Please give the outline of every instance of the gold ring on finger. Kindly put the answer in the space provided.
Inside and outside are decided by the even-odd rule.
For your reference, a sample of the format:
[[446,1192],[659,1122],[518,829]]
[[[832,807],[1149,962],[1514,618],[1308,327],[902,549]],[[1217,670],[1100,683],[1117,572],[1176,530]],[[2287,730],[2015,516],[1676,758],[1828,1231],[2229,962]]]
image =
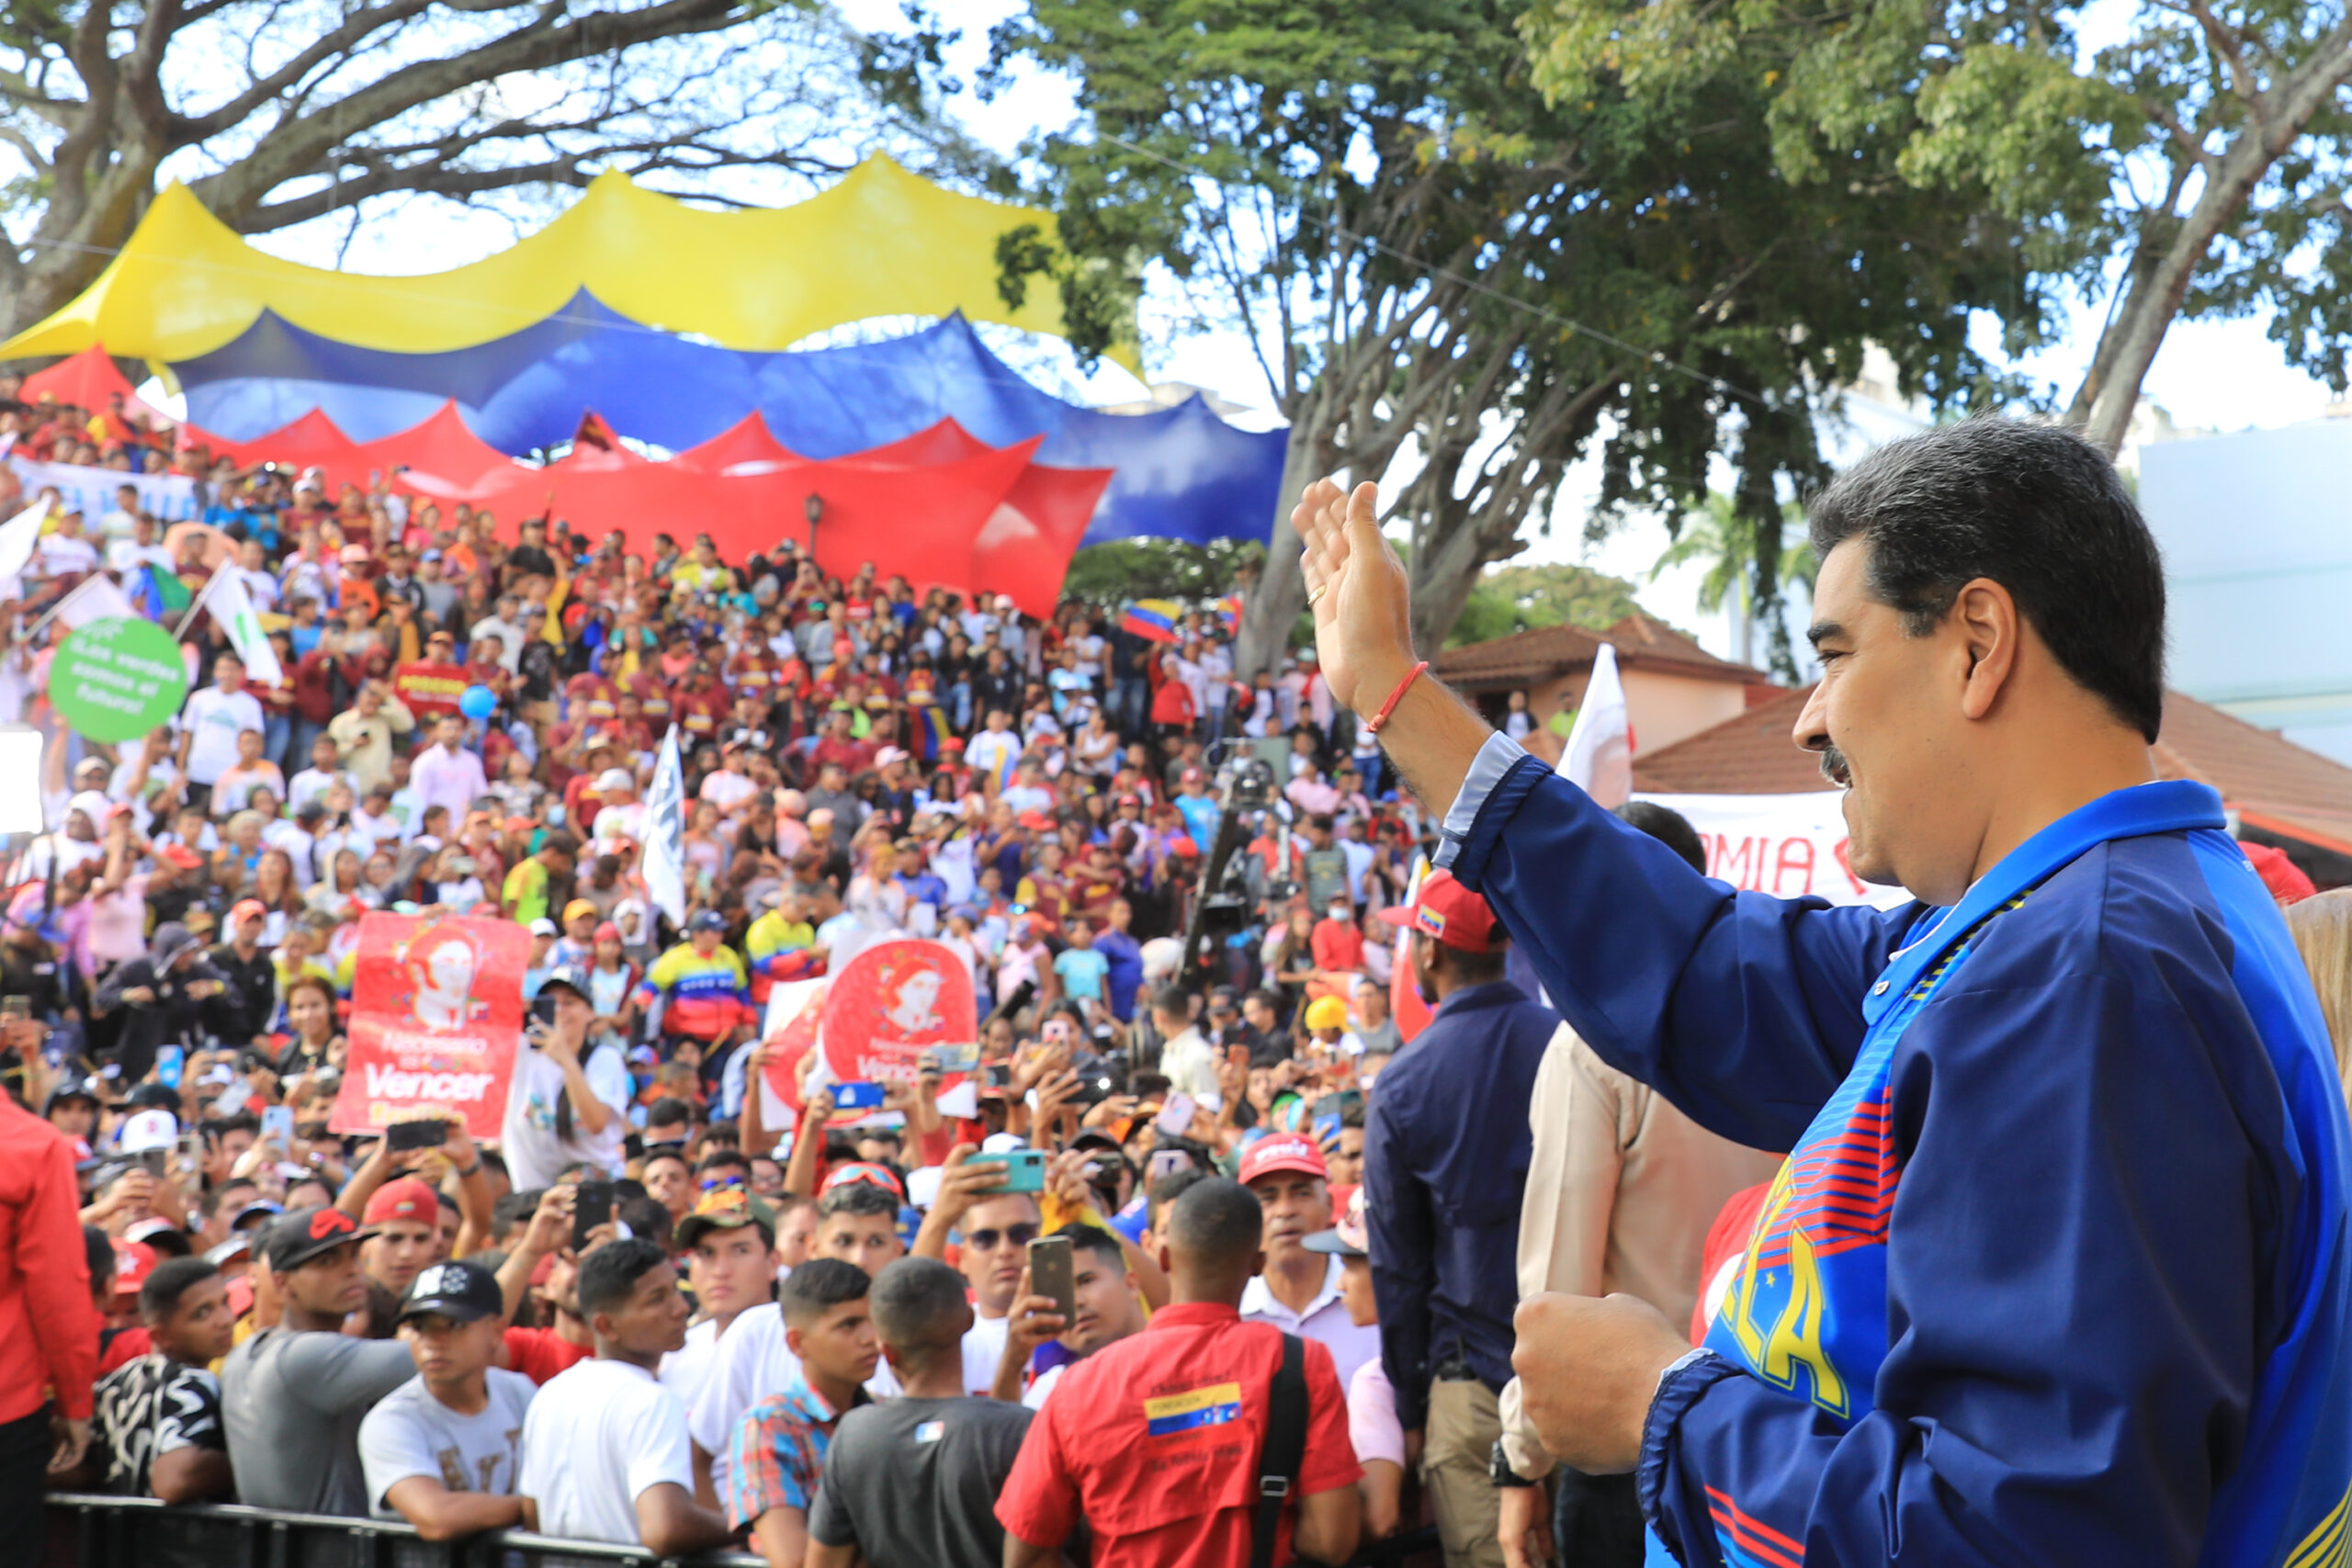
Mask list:
[[1328,591],[1328,584],[1318,584],[1311,588],[1306,598],[1306,604],[1311,609]]

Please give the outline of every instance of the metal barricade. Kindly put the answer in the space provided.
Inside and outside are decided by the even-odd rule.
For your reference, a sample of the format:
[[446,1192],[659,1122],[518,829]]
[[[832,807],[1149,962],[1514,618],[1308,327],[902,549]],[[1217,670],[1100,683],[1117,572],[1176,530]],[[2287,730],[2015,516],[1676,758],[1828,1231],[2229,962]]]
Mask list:
[[278,1512],[237,1505],[168,1506],[154,1499],[59,1493],[48,1496],[44,1568],[650,1568],[683,1562],[695,1568],[764,1568],[762,1558],[739,1552],[711,1552],[683,1560],[662,1558],[639,1547],[574,1540],[521,1532],[492,1532],[452,1541],[428,1541],[405,1523]]

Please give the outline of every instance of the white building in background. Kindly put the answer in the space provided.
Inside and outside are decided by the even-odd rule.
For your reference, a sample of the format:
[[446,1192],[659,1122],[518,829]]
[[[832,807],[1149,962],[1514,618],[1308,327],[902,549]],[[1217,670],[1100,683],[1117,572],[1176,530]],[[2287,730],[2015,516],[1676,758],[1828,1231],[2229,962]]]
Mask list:
[[2338,761],[2352,764],[2352,418],[2332,417],[2289,427],[2148,445],[2140,453],[2139,501],[2165,552],[2169,595],[2169,682],[2181,690]]

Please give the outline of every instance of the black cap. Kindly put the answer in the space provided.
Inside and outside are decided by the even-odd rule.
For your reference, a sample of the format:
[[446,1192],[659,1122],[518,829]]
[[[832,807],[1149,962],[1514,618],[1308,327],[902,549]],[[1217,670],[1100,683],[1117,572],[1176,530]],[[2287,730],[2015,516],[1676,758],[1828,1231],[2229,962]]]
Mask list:
[[58,1105],[69,1100],[81,1100],[98,1106],[103,1102],[97,1091],[96,1079],[78,1079],[62,1083],[51,1090],[44,1101],[42,1111],[44,1118]]
[[270,1224],[264,1243],[264,1254],[273,1272],[283,1272],[299,1267],[340,1246],[376,1235],[377,1229],[360,1226],[340,1209],[312,1208],[289,1212]]
[[582,1000],[594,1003],[589,972],[583,965],[565,964],[553,967],[542,980],[540,987],[541,993],[550,987],[560,986],[571,991]]
[[124,1102],[126,1110],[160,1109],[170,1111],[176,1116],[181,1109],[181,1099],[178,1091],[160,1083],[141,1083],[130,1090]]
[[428,1266],[416,1276],[401,1302],[398,1315],[401,1320],[429,1314],[442,1315],[464,1323],[504,1314],[503,1292],[493,1273],[479,1265],[464,1261],[449,1261]]

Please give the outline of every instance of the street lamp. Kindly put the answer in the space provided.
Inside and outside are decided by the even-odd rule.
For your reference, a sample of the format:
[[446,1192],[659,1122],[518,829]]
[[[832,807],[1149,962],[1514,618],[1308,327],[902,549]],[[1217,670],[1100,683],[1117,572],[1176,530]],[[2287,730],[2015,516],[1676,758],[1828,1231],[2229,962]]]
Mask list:
[[824,503],[820,495],[811,491],[804,500],[804,512],[808,526],[808,557],[814,561],[817,528],[823,513]]

